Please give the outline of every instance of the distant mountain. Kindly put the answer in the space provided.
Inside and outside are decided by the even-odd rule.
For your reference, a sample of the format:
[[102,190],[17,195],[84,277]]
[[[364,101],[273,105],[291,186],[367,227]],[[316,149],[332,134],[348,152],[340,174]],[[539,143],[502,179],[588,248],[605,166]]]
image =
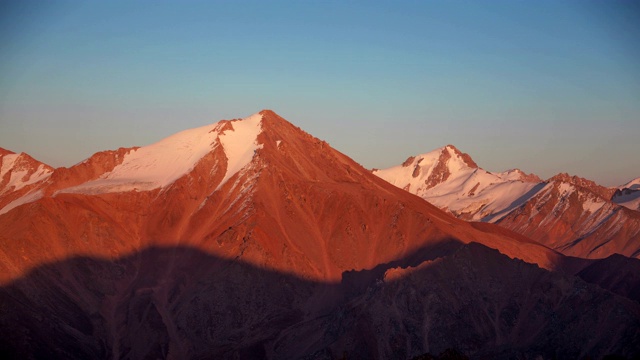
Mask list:
[[527,174],[517,169],[511,170],[501,173],[491,173],[481,168],[472,160],[470,156],[461,152],[451,144],[428,153],[408,158],[402,165],[382,170],[373,170],[374,174],[396,186],[422,197],[438,207],[447,210],[457,217],[467,220],[492,222],[523,202],[529,192],[536,191],[541,181],[537,176]]
[[492,173],[479,168],[470,157],[450,145],[428,153],[410,158],[401,165],[383,170],[373,170],[374,174],[397,186],[415,194],[459,218],[474,221],[491,222],[525,235],[567,255],[589,258],[603,258],[616,253],[640,258],[640,212],[631,211],[618,205],[622,191],[603,187],[589,180],[561,173],[544,182],[535,175],[528,175],[517,169],[501,173]]
[[[4,358],[84,359],[89,358],[206,358],[331,359],[340,358],[403,359],[453,349],[472,357],[503,358],[600,358],[609,354],[640,355],[640,304],[624,292],[606,288],[600,279],[585,280],[576,275],[594,262],[567,257],[524,236],[489,223],[470,223],[454,218],[421,199],[378,178],[346,156],[268,110],[246,118],[221,122],[181,132],[149,146],[101,152],[70,168],[49,169],[47,174],[20,188],[14,185],[0,197],[4,205],[0,211],[0,354]],[[454,171],[444,170],[432,179],[455,178]],[[2,176],[12,179],[17,168]]]
[[24,153],[17,154],[5,149],[0,148],[0,214],[18,205],[16,201],[13,206],[7,206],[19,198],[26,199],[26,194],[32,194],[32,198],[35,198],[33,189],[37,188],[51,176],[53,169],[49,166],[36,160]]
[[635,179],[634,179],[623,185],[617,188],[619,189],[623,189],[625,188],[633,190],[639,190],[640,188],[640,177]]
[[532,238],[567,255],[589,258],[605,258],[615,253],[636,258],[640,257],[640,212],[630,210],[606,199],[613,191],[576,177],[570,177],[564,174],[550,178],[544,187],[524,204],[515,209],[495,223]]
[[612,197],[612,201],[618,204],[626,207],[632,210],[640,211],[640,177],[631,181],[626,184],[621,186],[616,189]]

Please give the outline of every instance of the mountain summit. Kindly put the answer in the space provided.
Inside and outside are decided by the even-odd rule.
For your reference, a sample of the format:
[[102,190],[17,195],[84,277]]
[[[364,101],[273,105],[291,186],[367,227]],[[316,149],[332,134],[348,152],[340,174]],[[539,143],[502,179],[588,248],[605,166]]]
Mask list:
[[[9,204],[21,198],[25,198],[29,194],[35,194],[34,188],[37,188],[51,176],[53,169],[49,166],[34,159],[30,156],[24,153],[17,154],[0,147],[0,214],[9,210],[4,210]],[[18,205],[10,206],[11,208]]]
[[488,221],[497,217],[509,209],[524,194],[530,191],[540,180],[536,175],[528,175],[517,169],[511,170],[501,173],[492,173],[478,167],[468,154],[463,153],[451,144],[428,153],[409,158],[401,165],[382,170],[373,170],[374,174],[396,186],[422,197],[438,207],[444,209],[465,220]]

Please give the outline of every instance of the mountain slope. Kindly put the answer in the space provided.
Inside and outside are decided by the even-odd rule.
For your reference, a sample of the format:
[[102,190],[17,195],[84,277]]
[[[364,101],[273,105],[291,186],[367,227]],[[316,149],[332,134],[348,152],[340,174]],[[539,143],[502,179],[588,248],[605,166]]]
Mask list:
[[516,169],[501,173],[492,173],[479,168],[468,155],[462,153],[453,146],[449,145],[433,152],[410,158],[400,166],[382,170],[373,170],[374,174],[399,187],[418,195],[435,205],[459,218],[476,221],[491,222],[525,235],[545,245],[569,255],[588,258],[603,258],[615,253],[636,257],[640,256],[640,213],[626,210],[610,200],[622,192],[600,186],[591,181],[566,174],[559,174],[544,182],[534,175],[527,175]]

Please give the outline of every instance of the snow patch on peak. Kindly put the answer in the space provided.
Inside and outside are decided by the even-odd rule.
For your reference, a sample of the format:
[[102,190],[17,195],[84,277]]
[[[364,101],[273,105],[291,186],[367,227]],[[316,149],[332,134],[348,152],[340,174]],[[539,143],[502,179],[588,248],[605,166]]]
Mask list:
[[422,197],[428,190],[437,186],[454,178],[458,178],[467,176],[477,170],[477,166],[469,156],[460,152],[458,149],[451,145],[446,146],[427,153],[410,157],[400,165],[386,169],[378,170],[374,170],[372,173],[378,176],[396,186],[405,189],[410,189],[410,192]]
[[250,161],[256,147],[255,138],[260,131],[261,114],[256,114],[244,119],[232,121],[223,121],[192,129],[185,130],[168,137],[153,144],[132,150],[125,155],[122,163],[109,172],[102,175],[99,179],[74,187],[65,189],[60,192],[96,194],[101,193],[135,191],[147,191],[168,186],[192,170],[200,160],[220,143],[223,147],[228,160],[227,169],[223,182],[227,180]]
[[587,211],[591,214],[593,214],[597,211],[601,209],[605,204],[605,201],[593,196],[590,196],[585,199],[582,206],[583,210]]
[[528,174],[519,169],[511,169],[504,172],[497,174],[501,178],[504,180],[514,181],[533,182],[539,183],[543,181],[537,175],[533,174]]
[[250,163],[256,150],[262,148],[262,144],[258,144],[257,137],[262,132],[262,114],[258,113],[239,121],[232,122],[233,130],[231,131],[226,130],[219,135],[220,142],[224,149],[227,159],[227,169],[224,177],[217,189],[221,188],[230,178]]
[[[0,157],[0,185],[2,185],[0,193],[11,191],[15,191],[48,178],[52,172],[51,168],[41,163],[34,169],[34,165],[29,156],[24,154],[9,153]],[[8,182],[4,177],[9,176]]]
[[478,168],[478,166],[468,154],[462,152],[454,146],[452,145],[448,145],[443,148],[448,151],[452,158],[456,158],[457,159],[463,163],[468,167],[473,168]]
[[14,165],[19,156],[18,154],[7,154],[0,158],[1,162],[0,171],[0,179],[4,178],[5,175],[14,168]]
[[562,182],[562,183],[557,184],[557,188],[560,195],[564,197],[569,195],[573,193],[576,189],[575,189],[574,185],[566,182]]
[[640,190],[640,177],[635,179],[634,179],[625,184],[618,187],[616,188],[622,190],[624,189],[639,190]]

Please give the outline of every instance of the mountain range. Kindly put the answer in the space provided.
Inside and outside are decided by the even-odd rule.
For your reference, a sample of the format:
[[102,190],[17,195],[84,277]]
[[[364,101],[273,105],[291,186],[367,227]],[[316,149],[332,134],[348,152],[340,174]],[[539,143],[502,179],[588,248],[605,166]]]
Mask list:
[[[407,359],[454,352],[473,358],[601,358],[607,355],[640,356],[640,261],[638,257],[638,212],[623,206],[637,188],[606,189],[579,178],[561,176],[545,181],[518,171],[493,174],[480,169],[470,158],[451,146],[409,160],[395,168],[373,172],[267,109],[247,118],[222,121],[176,134],[151,145],[100,152],[69,168],[52,168],[26,155],[0,150],[0,354],[3,358],[30,359],[142,358]],[[574,225],[575,220],[591,226],[588,231]]]
[[640,213],[638,209],[640,178],[618,188],[606,188],[586,179],[562,173],[543,181],[538,176],[515,169],[500,173],[492,173],[481,168],[470,157],[453,146],[449,145],[428,153],[410,157],[401,165],[381,170],[374,169],[373,173],[394,185],[419,196],[440,208],[461,219],[493,223],[521,234],[564,254],[584,258],[604,258],[616,253],[636,258],[640,257]]

